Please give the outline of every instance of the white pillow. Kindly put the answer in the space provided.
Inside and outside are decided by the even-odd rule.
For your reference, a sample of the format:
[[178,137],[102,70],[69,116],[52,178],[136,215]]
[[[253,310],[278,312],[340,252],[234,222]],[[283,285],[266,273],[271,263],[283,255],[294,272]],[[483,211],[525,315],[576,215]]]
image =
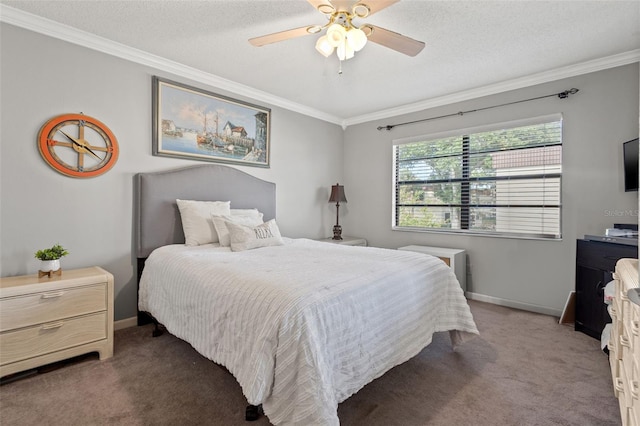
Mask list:
[[203,201],[185,200],[177,199],[176,201],[180,212],[185,239],[185,245],[190,246],[194,246],[211,243],[217,243],[219,239],[212,222],[211,215],[230,215],[230,201]]
[[277,225],[274,218],[264,223],[254,227],[250,227],[236,224],[232,222],[227,222],[227,226],[230,234],[230,246],[232,251],[241,251],[263,247],[283,245],[284,243]]
[[227,226],[227,222],[231,222],[237,224],[251,227],[259,225],[263,223],[261,212],[259,216],[251,215],[234,215],[232,210],[232,215],[222,215],[224,216],[211,215],[212,221],[219,239],[220,245],[224,247],[230,247],[230,237],[229,230]]
[[231,216],[245,216],[258,217],[260,218],[262,223],[263,216],[263,213],[254,208],[252,209],[236,209],[232,208],[231,211]]

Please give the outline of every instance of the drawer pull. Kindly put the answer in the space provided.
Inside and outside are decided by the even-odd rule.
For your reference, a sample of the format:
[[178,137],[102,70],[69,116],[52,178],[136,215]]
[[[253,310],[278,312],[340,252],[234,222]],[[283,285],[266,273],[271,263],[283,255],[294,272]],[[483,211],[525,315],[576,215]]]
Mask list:
[[625,346],[626,347],[630,347],[630,341],[625,335],[621,335],[620,337],[620,341],[621,345]]
[[631,382],[631,394],[634,399],[639,399],[640,393],[639,395],[639,390],[640,386],[638,382],[639,381],[634,380],[632,381]]
[[634,335],[638,336],[640,332],[640,321],[633,321],[631,322],[632,328],[631,326],[631,331]]
[[42,330],[49,330],[59,328],[63,326],[64,325],[64,321],[57,321],[57,322],[45,324],[42,326]]
[[619,392],[624,393],[624,386],[623,382],[621,378],[616,378],[615,383],[615,389]]
[[64,295],[64,291],[55,291],[57,292],[53,292],[43,293],[41,297],[43,299],[48,299],[62,297],[60,296]]

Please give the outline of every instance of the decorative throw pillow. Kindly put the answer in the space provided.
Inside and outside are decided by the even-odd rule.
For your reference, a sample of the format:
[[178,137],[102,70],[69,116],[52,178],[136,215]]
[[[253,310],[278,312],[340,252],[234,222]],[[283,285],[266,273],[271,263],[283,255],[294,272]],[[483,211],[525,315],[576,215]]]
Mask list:
[[185,200],[177,199],[176,201],[180,212],[185,239],[185,245],[190,246],[194,246],[218,242],[219,240],[211,219],[211,215],[230,215],[230,201],[203,201]]
[[227,222],[231,222],[237,224],[251,227],[259,225],[263,223],[262,216],[262,212],[258,215],[234,215],[232,210],[232,215],[222,215],[224,216],[211,215],[212,220],[221,246],[226,247],[230,247],[230,234],[227,226]]
[[230,246],[232,251],[241,251],[263,247],[283,245],[284,243],[277,225],[275,219],[273,219],[257,226],[251,227],[236,224],[232,222],[227,222],[227,226],[230,234]]

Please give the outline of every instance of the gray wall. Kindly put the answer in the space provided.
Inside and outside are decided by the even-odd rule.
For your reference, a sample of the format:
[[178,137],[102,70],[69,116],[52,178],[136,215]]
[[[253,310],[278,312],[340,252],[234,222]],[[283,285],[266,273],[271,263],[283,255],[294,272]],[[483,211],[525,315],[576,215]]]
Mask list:
[[[157,157],[151,155],[151,77],[157,75],[236,98],[235,94],[222,91],[88,49],[2,23],[0,27],[0,112],[0,276],[11,276],[37,272],[39,263],[33,256],[35,250],[60,242],[72,253],[63,259],[63,269],[100,265],[113,273],[115,278],[115,318],[120,319],[132,317],[136,313],[135,260],[132,256],[132,176],[139,172],[160,170],[202,163],[194,161]],[[271,135],[271,168],[237,167],[248,173],[276,184],[278,223],[285,236],[318,238],[330,236],[335,209],[327,202],[331,185],[342,180],[343,164],[341,160],[343,131],[339,126],[248,99],[243,100],[272,108]],[[49,119],[60,114],[78,112],[95,117],[110,127],[119,141],[120,157],[114,168],[102,176],[91,179],[73,179],[57,173],[46,164],[38,152],[36,140],[39,129]]]
[[[586,234],[599,234],[616,222],[637,222],[638,193],[623,193],[621,143],[638,135],[638,64],[627,66],[381,121],[351,126],[344,131],[338,126],[249,99],[242,99],[272,108],[271,169],[237,167],[251,174],[277,184],[278,221],[284,236],[316,238],[330,236],[336,208],[328,203],[329,186],[337,181],[344,183],[348,201],[340,210],[344,234],[368,238],[371,245],[394,248],[410,243],[467,249],[469,266],[468,290],[475,296],[551,313],[559,312],[574,284],[575,240]],[[72,253],[62,260],[64,269],[98,265],[114,273],[116,284],[116,320],[135,315],[135,261],[132,255],[132,178],[135,173],[202,163],[151,156],[151,76],[157,75],[236,98],[234,94],[2,23],[0,27],[0,277],[37,272],[39,262],[32,257],[35,250],[60,242]],[[558,112],[564,113],[563,241],[537,241],[391,231],[392,164],[391,159],[392,139]],[[120,159],[114,168],[103,176],[87,180],[72,179],[54,172],[41,158],[36,145],[37,132],[47,120],[62,113],[82,112],[106,123],[120,140]],[[434,116],[558,92],[574,86],[581,92],[565,101],[553,98],[379,132],[376,126]],[[610,216],[621,211],[622,217]]]
[[[601,235],[615,223],[638,223],[638,192],[625,193],[623,186],[622,161],[622,142],[638,137],[639,72],[637,63],[608,70],[398,117],[351,126],[345,131],[345,189],[349,203],[342,225],[346,234],[366,237],[372,245],[391,248],[412,244],[466,249],[468,254],[468,289],[472,297],[543,312],[558,313],[562,311],[569,292],[574,289],[576,240],[587,234]],[[562,203],[563,241],[550,241],[461,236],[449,234],[392,231],[392,140],[400,138],[551,114],[562,113],[564,121]],[[377,131],[378,126],[432,117],[556,93],[574,87],[580,89],[579,93],[563,101],[555,97],[396,128],[391,131]]]

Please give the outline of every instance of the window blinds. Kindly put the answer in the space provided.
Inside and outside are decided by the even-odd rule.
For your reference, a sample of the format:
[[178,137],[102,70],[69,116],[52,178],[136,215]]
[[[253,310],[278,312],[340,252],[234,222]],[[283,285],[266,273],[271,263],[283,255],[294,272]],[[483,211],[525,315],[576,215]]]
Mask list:
[[443,231],[488,234],[514,237],[561,238],[562,121],[561,115],[554,115],[523,121],[507,123],[462,131],[457,134],[445,134],[394,141],[394,229]]

